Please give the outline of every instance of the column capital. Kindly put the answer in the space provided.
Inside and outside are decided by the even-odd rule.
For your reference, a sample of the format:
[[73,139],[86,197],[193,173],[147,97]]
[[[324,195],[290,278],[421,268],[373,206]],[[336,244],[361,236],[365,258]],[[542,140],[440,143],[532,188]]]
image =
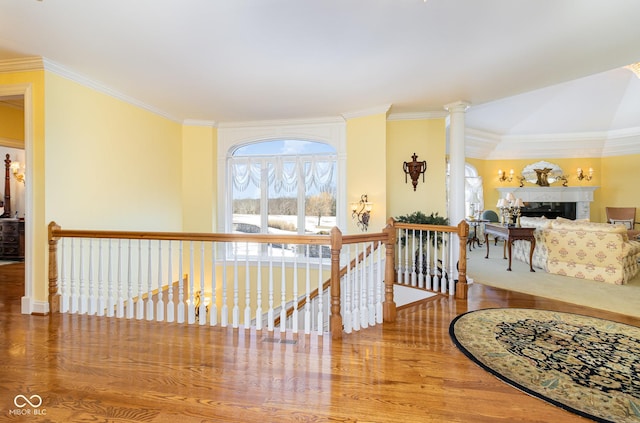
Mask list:
[[471,103],[464,101],[461,100],[459,101],[454,102],[444,105],[444,109],[451,113],[456,112],[466,112],[466,111],[471,105]]

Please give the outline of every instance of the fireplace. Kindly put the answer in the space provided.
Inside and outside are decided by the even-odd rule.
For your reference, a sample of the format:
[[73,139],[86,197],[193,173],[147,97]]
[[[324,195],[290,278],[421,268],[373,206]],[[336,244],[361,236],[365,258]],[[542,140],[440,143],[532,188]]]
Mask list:
[[593,202],[593,193],[599,187],[595,186],[573,187],[551,186],[549,187],[519,187],[497,188],[503,199],[508,193],[512,193],[517,198],[521,198],[525,203],[527,211],[521,214],[525,216],[544,216],[548,218],[562,217],[574,219],[590,219],[590,203]]
[[541,217],[543,216],[550,219],[561,217],[574,220],[576,217],[576,202],[525,202],[525,206],[521,208],[521,215],[531,217]]

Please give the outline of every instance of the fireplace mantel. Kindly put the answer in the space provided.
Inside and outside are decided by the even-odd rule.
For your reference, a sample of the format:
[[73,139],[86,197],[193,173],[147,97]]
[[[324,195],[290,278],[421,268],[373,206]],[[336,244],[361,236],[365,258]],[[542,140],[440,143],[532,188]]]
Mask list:
[[503,198],[506,194],[511,193],[517,198],[521,198],[525,202],[576,202],[576,218],[581,219],[586,218],[590,218],[590,203],[593,202],[593,193],[599,186],[571,187],[554,186],[552,187],[511,187],[497,188]]

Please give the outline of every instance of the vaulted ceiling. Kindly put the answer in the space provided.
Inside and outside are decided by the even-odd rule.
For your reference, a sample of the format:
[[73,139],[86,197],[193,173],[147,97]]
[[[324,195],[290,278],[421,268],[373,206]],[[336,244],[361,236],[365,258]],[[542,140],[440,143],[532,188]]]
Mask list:
[[397,116],[441,112],[444,105],[461,100],[471,103],[466,115],[470,156],[493,158],[521,154],[523,146],[529,157],[561,144],[574,156],[576,144],[584,147],[580,155],[640,152],[640,80],[622,66],[640,61],[640,2],[629,0],[323,0],[314,2],[295,0],[8,0],[0,2],[0,61],[39,55],[59,70],[94,82],[178,121],[228,122],[325,117],[357,113],[390,105],[390,113]]

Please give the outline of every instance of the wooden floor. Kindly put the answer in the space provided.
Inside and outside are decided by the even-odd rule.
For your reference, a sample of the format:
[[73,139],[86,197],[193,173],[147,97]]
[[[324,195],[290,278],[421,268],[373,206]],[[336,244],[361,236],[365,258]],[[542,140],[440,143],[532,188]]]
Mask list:
[[[42,397],[42,405],[21,421],[79,422],[84,421],[109,422],[325,422],[581,422],[585,420],[509,387],[475,365],[454,347],[447,331],[453,317],[469,310],[494,307],[528,307],[570,311],[636,324],[631,318],[515,293],[472,285],[467,302],[441,297],[398,311],[398,322],[347,336],[339,342],[317,337],[280,337],[278,333],[244,331],[73,315],[32,316],[20,314],[20,298],[23,294],[23,264],[0,266],[0,421],[12,420],[16,409],[13,401],[18,395]],[[32,411],[28,405],[20,410]]]

